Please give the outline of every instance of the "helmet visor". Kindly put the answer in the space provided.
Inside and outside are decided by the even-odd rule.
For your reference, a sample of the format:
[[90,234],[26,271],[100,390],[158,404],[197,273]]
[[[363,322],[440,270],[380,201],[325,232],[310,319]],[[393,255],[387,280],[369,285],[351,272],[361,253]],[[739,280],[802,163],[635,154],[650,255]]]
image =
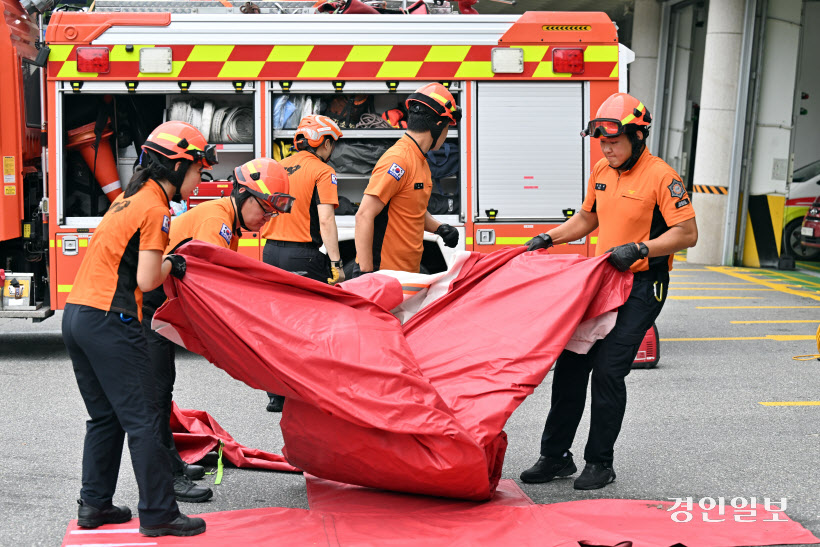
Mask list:
[[218,164],[216,145],[210,144],[205,146],[204,151],[196,149],[191,149],[190,152],[191,156],[197,161],[201,162],[204,169],[210,170],[214,165]]
[[624,133],[624,127],[619,120],[602,118],[591,120],[588,124],[586,134],[594,138],[607,137],[615,137]]
[[277,211],[281,213],[288,213],[291,211],[294,200],[295,202],[295,197],[287,194],[279,193],[271,194],[266,201]]

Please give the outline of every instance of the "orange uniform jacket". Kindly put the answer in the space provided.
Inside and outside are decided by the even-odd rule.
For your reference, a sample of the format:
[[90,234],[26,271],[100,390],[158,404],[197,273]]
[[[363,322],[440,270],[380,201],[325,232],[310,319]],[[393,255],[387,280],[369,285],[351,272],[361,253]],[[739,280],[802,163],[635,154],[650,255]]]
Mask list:
[[274,217],[263,227],[261,234],[263,238],[278,241],[303,242],[313,242],[319,248],[323,243],[321,236],[317,205],[322,204],[338,205],[337,178],[335,170],[309,151],[301,151],[278,162],[288,171],[290,194],[296,197],[290,213]]
[[378,198],[385,206],[381,213],[375,218],[373,252],[374,268],[419,273],[423,247],[424,227],[427,208],[432,189],[432,180],[427,158],[413,139],[405,134],[397,143],[387,150],[377,163],[364,193]]
[[[664,161],[645,150],[633,168],[620,174],[603,159],[596,164],[589,179],[586,197],[582,206],[585,211],[597,213],[599,224],[599,234],[596,247],[596,256],[602,255],[613,247],[631,242],[636,243],[656,238],[673,226],[696,216],[680,176]],[[673,257],[669,255],[640,260],[632,265],[631,270],[637,272],[651,269],[672,270]]]
[[93,236],[76,278],[67,302],[124,314],[142,319],[142,292],[138,287],[136,279],[139,251],[165,251],[169,240],[170,222],[169,202],[164,190],[154,180],[148,180],[138,192],[127,199],[122,193],[109,207]]
[[235,211],[229,196],[218,199],[204,202],[179,216],[174,218],[171,224],[170,241],[165,253],[170,253],[185,240],[194,239],[237,251],[239,238],[234,232],[235,220]]

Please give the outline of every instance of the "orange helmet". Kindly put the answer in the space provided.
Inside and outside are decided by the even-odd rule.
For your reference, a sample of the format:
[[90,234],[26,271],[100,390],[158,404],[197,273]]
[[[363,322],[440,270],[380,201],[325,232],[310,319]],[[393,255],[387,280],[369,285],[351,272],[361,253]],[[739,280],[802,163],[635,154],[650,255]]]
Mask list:
[[648,110],[642,102],[626,93],[615,93],[606,99],[600,106],[594,119],[590,120],[587,127],[580,135],[585,136],[590,136],[594,138],[605,137],[615,137],[624,133],[630,125],[632,130],[641,127],[649,128],[651,121],[651,116]]
[[312,148],[318,148],[324,141],[325,136],[329,136],[335,141],[342,137],[342,132],[336,122],[324,115],[308,115],[301,120],[294,134],[294,147],[298,150],[303,150],[308,146]]
[[168,121],[155,128],[142,146],[143,150],[151,150],[171,160],[182,159],[202,163],[204,169],[211,169],[213,165],[218,163],[216,147],[208,144],[205,138],[199,130],[192,125],[179,121]]
[[[412,112],[417,105],[423,105],[434,111],[439,116],[444,117],[449,119],[449,125],[456,125],[461,118],[461,110],[456,104],[454,97],[446,87],[438,83],[431,83],[420,88],[414,93],[409,96],[405,103],[408,112]],[[415,111],[420,112],[416,108]]]
[[265,202],[274,210],[280,213],[289,213],[295,198],[289,194],[289,181],[287,173],[283,167],[273,159],[267,158],[256,158],[235,168],[234,172],[236,188],[245,187],[249,194]]

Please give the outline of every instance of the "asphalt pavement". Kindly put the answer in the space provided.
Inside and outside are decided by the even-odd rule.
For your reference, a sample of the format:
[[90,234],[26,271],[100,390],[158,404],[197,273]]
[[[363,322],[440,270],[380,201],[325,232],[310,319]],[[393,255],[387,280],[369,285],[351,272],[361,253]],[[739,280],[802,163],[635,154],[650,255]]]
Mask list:
[[[659,368],[633,371],[628,378],[629,401],[625,421],[615,452],[616,482],[599,491],[575,491],[567,478],[542,485],[519,484],[534,502],[543,504],[598,498],[665,500],[672,498],[786,498],[788,515],[820,537],[820,393],[817,376],[820,360],[795,361],[792,356],[816,353],[815,333],[820,322],[820,266],[816,263],[802,264],[797,272],[736,268],[713,268],[678,262],[672,274],[669,299],[657,323],[662,341]],[[70,520],[75,518],[79,492],[82,446],[86,414],[60,334],[60,313],[38,325],[21,320],[0,320],[0,385],[5,401],[2,417],[0,464],[0,545],[59,545]],[[250,447],[279,453],[283,444],[276,414],[265,412],[266,395],[233,379],[196,354],[178,352],[175,399],[180,407],[206,410],[239,442]],[[204,480],[216,490],[213,500],[203,504],[181,504],[182,511],[190,514],[274,506],[308,509],[305,486],[302,475],[226,468],[221,485],[213,486],[213,475]],[[502,478],[514,479],[537,459],[540,435],[549,405],[551,374],[511,417],[505,430],[510,438]],[[136,509],[138,495],[126,448],[115,501]],[[580,427],[573,450],[580,465],[588,428],[588,410]]]

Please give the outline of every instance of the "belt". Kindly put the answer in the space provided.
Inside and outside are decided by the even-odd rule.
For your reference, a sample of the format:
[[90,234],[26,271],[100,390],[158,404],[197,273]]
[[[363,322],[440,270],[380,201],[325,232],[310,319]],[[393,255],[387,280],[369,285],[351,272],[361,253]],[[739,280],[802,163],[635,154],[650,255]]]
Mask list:
[[265,245],[270,244],[276,246],[285,247],[289,247],[310,248],[317,249],[320,247],[318,245],[312,242],[300,242],[284,241],[272,240],[268,239]]

